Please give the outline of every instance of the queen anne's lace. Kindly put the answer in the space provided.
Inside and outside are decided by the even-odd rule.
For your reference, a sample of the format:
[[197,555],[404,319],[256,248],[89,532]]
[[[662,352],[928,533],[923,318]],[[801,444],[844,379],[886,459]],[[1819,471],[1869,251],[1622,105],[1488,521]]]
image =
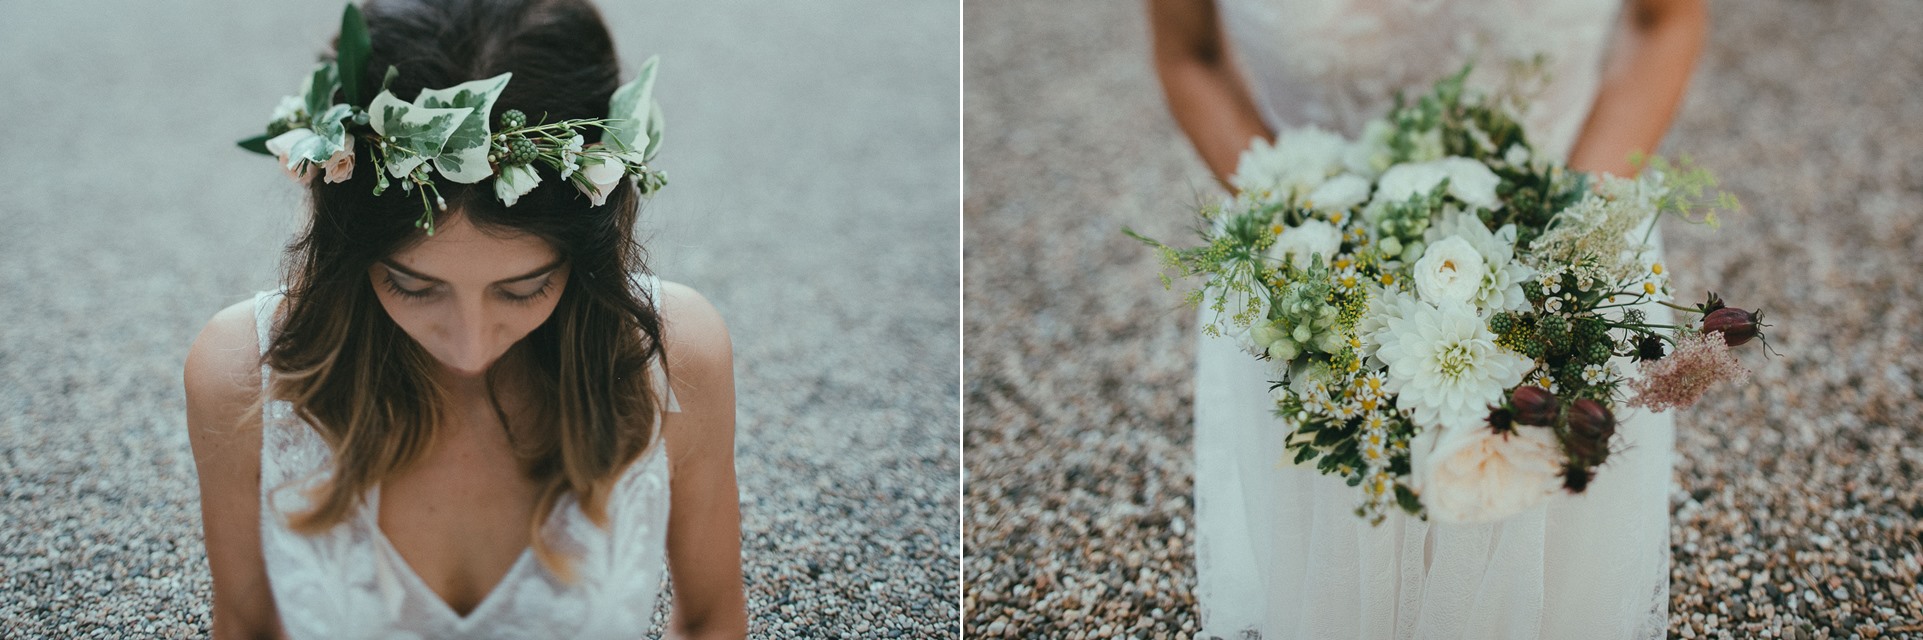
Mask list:
[[[609,529],[603,531],[588,520],[571,497],[562,499],[544,526],[560,548],[576,550],[577,583],[564,585],[526,551],[487,596],[465,617],[459,616],[417,576],[380,533],[377,522],[378,486],[353,516],[323,534],[308,536],[290,530],[281,515],[305,505],[299,488],[321,481],[331,470],[331,453],[324,441],[282,401],[274,400],[264,408],[260,468],[262,553],[282,627],[290,638],[634,638],[649,627],[665,568],[664,555],[669,499],[669,469],[664,448],[658,441],[623,474],[608,502]],[[264,352],[284,290],[258,293],[254,300],[261,348]],[[658,300],[658,280],[649,277],[649,295]],[[668,411],[678,410],[663,386]],[[269,369],[263,364],[263,393]],[[659,385],[661,369],[653,369]]]
[[[1668,493],[1673,443],[1672,417],[1638,410],[1623,410],[1617,436],[1626,443],[1579,499],[1557,499],[1501,523],[1452,525],[1394,517],[1375,527],[1354,515],[1356,490],[1340,478],[1288,466],[1273,402],[1255,380],[1270,379],[1264,364],[1244,354],[1234,340],[1204,336],[1199,347],[1195,403],[1197,594],[1204,620],[1198,638],[1663,638],[1668,624]],[[1369,120],[1388,112],[1398,88],[1416,96],[1480,51],[1469,85],[1491,88],[1508,60],[1547,52],[1550,81],[1523,120],[1542,159],[1566,159],[1596,94],[1604,48],[1621,3],[1609,0],[1219,0],[1223,23],[1238,63],[1268,124],[1274,129],[1315,125],[1358,138]],[[1643,308],[1651,322],[1668,322],[1667,308]],[[1410,294],[1381,302],[1392,307]]]

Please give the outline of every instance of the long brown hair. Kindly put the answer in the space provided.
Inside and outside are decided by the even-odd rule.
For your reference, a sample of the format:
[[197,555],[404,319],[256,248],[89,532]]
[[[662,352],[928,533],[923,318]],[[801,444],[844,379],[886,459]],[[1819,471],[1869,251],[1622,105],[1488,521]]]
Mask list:
[[[597,207],[544,165],[541,184],[509,208],[494,197],[492,179],[468,186],[434,178],[448,206],[484,231],[527,234],[543,239],[573,266],[553,314],[515,347],[529,355],[533,425],[509,431],[533,435],[513,441],[524,472],[541,488],[530,531],[536,556],[556,575],[571,581],[572,564],[541,535],[545,517],[568,494],[597,526],[607,527],[606,503],[620,472],[652,443],[657,402],[647,369],[662,354],[660,316],[636,283],[645,255],[632,235],[641,196],[626,180]],[[374,197],[375,169],[361,143],[350,181],[328,184],[313,170],[306,181],[312,211],[305,229],[287,246],[282,269],[288,292],[284,322],[262,357],[273,369],[268,397],[283,400],[326,441],[333,453],[333,478],[314,489],[312,509],[288,518],[294,530],[315,534],[342,522],[360,505],[367,490],[418,460],[433,441],[446,410],[444,394],[429,375],[434,360],[386,314],[366,275],[374,262],[421,240],[419,197],[395,186]],[[619,84],[619,66],[611,38],[597,10],[583,0],[371,0],[363,6],[372,48],[361,76],[377,83],[391,63],[400,73],[388,89],[407,102],[425,88],[441,88],[510,71],[514,74],[488,118],[518,108],[533,121],[608,117],[607,101]],[[504,425],[509,419],[495,395],[496,366],[486,374],[489,402]],[[378,90],[378,85],[361,87],[362,108]]]

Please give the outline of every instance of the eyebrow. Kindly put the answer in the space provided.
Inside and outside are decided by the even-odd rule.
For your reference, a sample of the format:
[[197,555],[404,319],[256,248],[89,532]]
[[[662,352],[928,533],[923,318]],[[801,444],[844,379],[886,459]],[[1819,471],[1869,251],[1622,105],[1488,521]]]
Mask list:
[[[525,274],[497,281],[495,284],[503,284],[516,282],[529,279],[546,274],[559,268],[565,261],[565,256]],[[386,266],[403,274],[417,279],[431,282],[440,283],[445,281],[412,270],[386,258],[381,258],[379,261]]]

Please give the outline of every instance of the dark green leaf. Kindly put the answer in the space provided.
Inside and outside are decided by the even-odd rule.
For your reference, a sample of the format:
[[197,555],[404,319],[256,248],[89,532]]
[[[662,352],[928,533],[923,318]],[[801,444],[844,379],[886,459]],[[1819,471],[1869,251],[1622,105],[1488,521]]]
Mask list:
[[350,2],[344,9],[340,33],[337,44],[337,62],[339,78],[346,101],[350,104],[360,104],[359,90],[361,86],[363,68],[369,55],[370,45],[366,23],[359,9]]
[[259,154],[272,156],[273,155],[265,146],[266,141],[270,139],[269,135],[264,133],[259,135],[239,141],[237,144],[242,148]]

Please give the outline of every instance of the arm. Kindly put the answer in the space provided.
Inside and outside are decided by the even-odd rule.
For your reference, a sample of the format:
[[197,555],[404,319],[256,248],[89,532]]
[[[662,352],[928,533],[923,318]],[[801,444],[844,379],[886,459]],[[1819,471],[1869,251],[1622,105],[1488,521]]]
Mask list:
[[741,567],[739,498],[734,468],[735,403],[731,343],[725,325],[714,307],[696,291],[678,284],[663,283],[665,334],[672,388],[681,411],[663,414],[662,430],[671,464],[671,500],[666,549],[675,598],[666,637],[679,639],[744,638],[748,629]]
[[260,415],[252,405],[260,392],[259,348],[251,300],[230,306],[215,315],[196,338],[185,361],[184,380],[189,435],[198,475],[206,552],[213,584],[212,636],[217,639],[282,637],[262,555],[259,533],[259,454],[261,446]]
[[1673,119],[1706,36],[1707,12],[1702,0],[1635,0],[1626,8],[1596,100],[1571,153],[1569,165],[1576,170],[1605,172],[1621,176],[1633,176],[1637,169],[1628,162],[1632,153],[1653,153]]
[[1239,157],[1254,137],[1272,137],[1240,75],[1230,62],[1213,0],[1149,0],[1148,5],[1155,67],[1172,114],[1218,182],[1233,191],[1227,180],[1234,174]]

